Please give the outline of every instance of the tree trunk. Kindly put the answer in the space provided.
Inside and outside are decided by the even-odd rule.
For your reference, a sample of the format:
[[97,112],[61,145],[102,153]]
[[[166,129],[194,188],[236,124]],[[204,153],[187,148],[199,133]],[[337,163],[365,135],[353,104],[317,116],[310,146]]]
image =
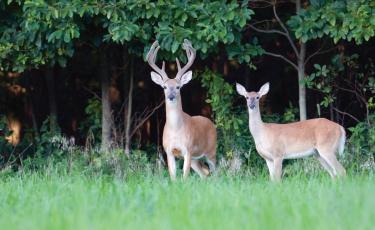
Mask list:
[[333,103],[331,102],[329,105],[330,116],[330,120],[333,121],[337,121],[339,120],[335,120],[333,107],[334,107]]
[[126,132],[128,124],[127,118],[128,110],[128,106],[126,105],[128,98],[127,91],[128,93],[129,84],[130,82],[128,81],[129,73],[129,56],[127,51],[125,47],[123,53],[123,58],[124,68],[125,70],[123,76],[123,101],[124,111],[123,116],[124,114],[123,120],[123,124],[122,141],[122,145],[124,149],[124,152],[127,156],[126,143],[127,139],[126,134]]
[[134,60],[135,59],[131,58],[130,67],[130,73],[128,97],[128,103],[126,111],[126,118],[125,125],[126,123],[125,132],[125,154],[128,155],[130,154],[130,145],[131,141],[130,130],[131,124],[132,104],[132,97],[133,91],[134,71]]
[[50,127],[50,131],[54,134],[56,133],[57,125],[57,108],[55,94],[55,86],[53,66],[52,68],[48,68],[45,73],[45,76],[48,94],[49,105],[50,115],[49,119]]
[[31,121],[34,134],[35,137],[39,137],[38,127],[34,109],[33,91],[32,88],[33,88],[30,81],[32,76],[28,71],[24,73],[25,85],[27,92],[25,99],[25,110]]
[[103,52],[101,52],[100,62],[99,66],[100,70],[101,85],[102,115],[102,130],[101,147],[102,151],[107,151],[110,149],[111,143],[111,130],[112,125],[111,112],[111,107],[109,97],[109,83],[110,85],[108,70],[108,62],[106,48],[103,48]]
[[[298,66],[298,72],[299,100],[299,104],[300,120],[306,120],[307,118],[306,103],[306,89],[305,85],[303,81],[305,77],[305,67],[306,47],[306,43],[305,43],[300,40],[300,45],[299,56],[297,60]],[[296,13],[299,14],[301,9],[301,0],[296,0]]]
[[29,105],[31,118],[33,130],[34,131],[34,135],[35,137],[39,137],[39,134],[37,122],[34,109],[34,105],[33,100],[31,96],[28,97],[31,97],[27,99],[27,102]]
[[300,44],[300,55],[297,62],[298,62],[298,78],[299,98],[299,103],[300,121],[305,120],[307,119],[306,102],[306,88],[304,83],[305,73],[305,66],[304,61],[305,63],[306,44],[302,42]]

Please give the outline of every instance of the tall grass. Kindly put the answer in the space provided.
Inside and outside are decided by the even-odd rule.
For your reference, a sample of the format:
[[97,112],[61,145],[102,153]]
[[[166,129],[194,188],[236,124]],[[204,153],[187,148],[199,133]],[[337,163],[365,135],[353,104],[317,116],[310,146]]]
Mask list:
[[194,172],[187,181],[170,182],[163,160],[140,150],[134,150],[130,157],[125,157],[121,149],[105,152],[93,149],[83,151],[78,147],[68,145],[64,140],[57,146],[48,143],[45,147],[51,151],[22,159],[16,164],[4,165],[0,171],[0,229],[163,229],[372,229],[375,224],[375,169],[372,157],[364,163],[352,160],[351,155],[341,160],[348,171],[348,176],[342,180],[332,181],[315,158],[286,161],[284,166],[282,183],[276,184],[269,181],[266,164],[255,151],[243,152],[234,148],[230,156],[220,155],[216,174],[202,181]]
[[319,175],[310,177],[301,175],[286,177],[281,184],[270,183],[266,176],[257,177],[247,176],[215,176],[203,181],[194,175],[185,181],[170,182],[166,175],[158,175],[138,174],[124,179],[108,176],[85,176],[78,173],[66,174],[33,172],[0,177],[0,229],[372,229],[375,225],[375,180],[372,175],[350,176],[340,181],[332,181],[327,175]]

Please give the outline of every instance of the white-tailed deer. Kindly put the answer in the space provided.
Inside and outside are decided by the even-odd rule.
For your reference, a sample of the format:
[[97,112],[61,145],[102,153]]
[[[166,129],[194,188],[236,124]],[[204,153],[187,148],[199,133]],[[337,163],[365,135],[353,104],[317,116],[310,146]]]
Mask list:
[[321,164],[328,172],[332,178],[345,175],[345,170],[336,158],[336,152],[343,153],[345,142],[345,131],[343,127],[338,124],[323,118],[312,119],[293,123],[285,124],[264,123],[261,118],[259,106],[259,101],[261,97],[268,93],[269,89],[269,83],[264,84],[258,92],[247,92],[243,86],[237,83],[236,88],[237,92],[246,98],[249,116],[249,128],[255,142],[256,148],[261,157],[266,161],[269,171],[271,179],[277,181],[281,179],[282,171],[282,163],[284,159],[289,159],[300,158],[314,154],[318,152],[316,155]]
[[183,177],[186,178],[190,171],[190,167],[202,177],[208,176],[209,172],[207,168],[199,159],[205,157],[211,171],[214,170],[216,162],[216,129],[214,125],[208,118],[201,116],[191,116],[185,113],[182,109],[182,105],[180,92],[181,88],[192,79],[192,71],[187,71],[194,61],[196,53],[190,42],[184,39],[183,48],[186,52],[188,62],[182,69],[179,61],[176,57],[178,71],[174,79],[168,78],[165,69],[164,61],[161,69],[155,64],[157,53],[160,47],[157,41],[153,43],[147,56],[147,60],[149,64],[155,72],[151,71],[151,78],[155,83],[159,85],[164,89],[166,109],[166,123],[163,132],[163,146],[167,156],[169,173],[172,180],[176,180],[176,168],[175,157],[184,158],[183,173]]

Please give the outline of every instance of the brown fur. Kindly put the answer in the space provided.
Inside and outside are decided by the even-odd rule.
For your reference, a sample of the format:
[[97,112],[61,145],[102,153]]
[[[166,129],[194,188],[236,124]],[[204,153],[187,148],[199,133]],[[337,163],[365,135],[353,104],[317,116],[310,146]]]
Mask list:
[[259,101],[261,97],[268,93],[269,87],[268,83],[261,87],[260,92],[247,92],[243,86],[237,84],[237,89],[238,93],[246,98],[249,115],[249,128],[255,142],[257,151],[266,161],[270,174],[272,180],[280,180],[282,172],[282,160],[290,158],[300,158],[312,154],[316,151],[318,152],[317,157],[322,165],[332,177],[341,176],[345,176],[345,170],[337,160],[336,155],[337,151],[342,152],[344,147],[345,139],[345,131],[343,127],[338,124],[323,118],[312,119],[308,120],[285,124],[263,123],[260,113],[259,106]]
[[207,161],[211,163],[215,166],[216,162],[216,139],[217,137],[215,125],[207,118],[202,116],[191,116],[182,111],[180,94],[177,94],[177,105],[170,105],[168,100],[166,103],[166,110],[167,118],[163,133],[163,147],[167,154],[169,170],[173,180],[175,176],[174,160],[172,157],[184,158],[184,178],[186,178],[189,172],[191,166],[201,177],[207,176],[209,171],[207,169],[199,160],[193,158],[206,157]]
[[209,173],[207,169],[198,159],[204,156],[212,171],[216,163],[216,129],[213,123],[207,118],[200,116],[191,116],[183,112],[180,91],[181,87],[188,83],[192,78],[192,72],[188,70],[194,62],[196,52],[189,40],[184,40],[183,47],[186,51],[188,62],[184,67],[180,67],[180,62],[176,59],[178,71],[175,78],[172,79],[168,77],[165,71],[165,63],[160,69],[155,63],[157,53],[160,47],[157,41],[153,43],[147,56],[148,62],[155,72],[151,72],[151,79],[157,84],[161,86],[164,90],[166,105],[166,123],[163,132],[163,145],[164,149],[167,154],[169,174],[172,180],[176,179],[176,168],[175,157],[180,157],[184,158],[183,177],[186,178],[189,174],[191,167],[202,177],[206,177]]
[[[211,156],[216,153],[216,129],[212,122],[208,118],[201,116],[189,116],[188,114],[184,114],[185,119],[182,126],[176,131],[166,125],[164,126],[163,139],[163,145],[164,149],[167,149],[171,142],[175,138],[181,139],[184,144],[189,151],[192,157],[198,157],[202,155],[202,153],[206,153],[206,156],[213,158],[216,156]],[[173,148],[172,150],[174,155],[177,157],[182,157],[180,148]]]
[[[330,148],[336,148],[338,144],[338,138],[341,134],[340,125],[324,118],[317,118],[303,121],[285,124],[264,123],[264,128],[269,141],[271,143],[270,147],[274,150],[277,156],[281,157],[287,150],[290,152],[300,152],[311,146],[312,147],[318,149],[326,149],[326,146],[330,146]],[[327,149],[331,151],[333,149]]]

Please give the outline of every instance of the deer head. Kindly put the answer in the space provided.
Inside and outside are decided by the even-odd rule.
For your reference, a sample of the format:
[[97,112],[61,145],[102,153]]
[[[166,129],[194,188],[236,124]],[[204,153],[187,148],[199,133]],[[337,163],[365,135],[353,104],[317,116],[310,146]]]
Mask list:
[[157,53],[160,48],[158,41],[155,41],[151,47],[147,55],[147,60],[149,64],[154,71],[151,71],[151,78],[155,83],[159,85],[163,88],[166,99],[172,102],[177,100],[180,96],[180,89],[192,79],[192,71],[187,71],[193,63],[196,56],[196,52],[189,40],[185,39],[183,44],[183,48],[186,52],[188,60],[187,64],[181,68],[180,62],[177,57],[176,60],[178,71],[175,78],[169,78],[165,71],[165,64],[164,60],[161,69],[155,64]]
[[245,88],[241,85],[238,83],[236,83],[236,89],[238,93],[239,94],[245,97],[248,106],[250,110],[251,111],[252,111],[257,108],[258,110],[259,106],[259,102],[260,98],[268,93],[269,89],[269,83],[267,82],[262,86],[258,92],[253,92],[255,91],[249,92],[247,92]]

